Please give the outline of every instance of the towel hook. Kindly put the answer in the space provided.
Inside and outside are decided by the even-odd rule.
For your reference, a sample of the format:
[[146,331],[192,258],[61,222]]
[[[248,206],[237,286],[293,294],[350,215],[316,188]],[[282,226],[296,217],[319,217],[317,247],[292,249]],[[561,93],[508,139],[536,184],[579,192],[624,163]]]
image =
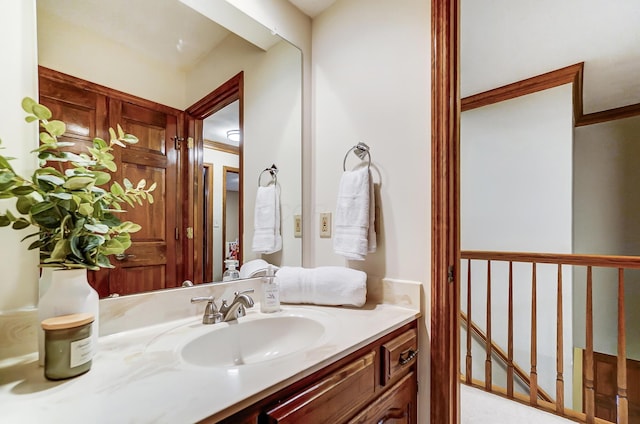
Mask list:
[[[258,178],[258,185],[260,188],[261,184],[261,178],[264,173],[267,172],[271,175],[272,181],[276,186],[277,184],[277,177],[278,169],[275,164],[272,164],[272,166],[263,170],[260,174]],[[268,187],[268,182],[267,185]]]
[[367,168],[369,169],[371,165],[371,158],[369,146],[363,142],[359,142],[359,143],[348,150],[344,158],[343,163],[343,170],[346,171],[346,163],[349,153],[353,151],[356,156],[362,160],[364,160],[365,156],[368,156],[368,163]]

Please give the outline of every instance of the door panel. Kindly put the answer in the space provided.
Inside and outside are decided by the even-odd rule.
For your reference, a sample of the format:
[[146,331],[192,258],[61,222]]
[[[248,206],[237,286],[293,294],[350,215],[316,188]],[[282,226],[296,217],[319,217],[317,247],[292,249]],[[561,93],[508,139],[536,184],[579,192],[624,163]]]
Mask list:
[[122,205],[127,211],[119,215],[119,219],[132,221],[143,226],[139,232],[131,234],[133,244],[122,258],[109,257],[115,268],[89,272],[89,281],[102,298],[114,293],[127,294],[176,286],[179,279],[176,270],[178,242],[175,235],[178,224],[177,205],[181,204],[177,166],[178,154],[174,147],[173,137],[179,135],[178,125],[182,120],[182,112],[40,67],[40,102],[50,108],[55,119],[63,120],[67,125],[67,132],[59,139],[76,143],[70,150],[77,153],[86,152],[95,136],[108,140],[108,128],[120,125],[125,131],[138,137],[139,143],[113,151],[118,169],[112,179],[121,183],[126,177],[135,185],[142,179],[146,180],[148,186],[155,182],[158,186],[153,192],[154,204],[143,203],[132,208],[127,205]]
[[174,287],[177,281],[175,261],[176,195],[176,153],[168,134],[177,134],[177,118],[159,111],[113,99],[110,103],[109,121],[114,128],[119,123],[125,131],[138,137],[139,142],[119,151],[118,159],[121,164],[117,172],[119,181],[127,177],[134,185],[143,178],[149,185],[155,182],[157,186],[153,194],[155,204],[125,208],[127,212],[123,213],[121,219],[136,222],[142,226],[142,230],[131,235],[132,245],[127,253],[135,256],[128,257],[118,264],[119,272],[112,272],[110,280],[110,290],[121,294]]

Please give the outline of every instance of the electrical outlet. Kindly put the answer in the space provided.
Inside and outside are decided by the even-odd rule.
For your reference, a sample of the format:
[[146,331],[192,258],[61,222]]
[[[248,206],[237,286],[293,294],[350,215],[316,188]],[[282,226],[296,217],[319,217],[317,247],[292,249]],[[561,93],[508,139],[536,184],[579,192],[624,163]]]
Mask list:
[[323,238],[330,238],[331,236],[331,213],[320,213],[320,237]]
[[294,237],[297,238],[301,238],[302,236],[302,220],[301,215],[294,215]]

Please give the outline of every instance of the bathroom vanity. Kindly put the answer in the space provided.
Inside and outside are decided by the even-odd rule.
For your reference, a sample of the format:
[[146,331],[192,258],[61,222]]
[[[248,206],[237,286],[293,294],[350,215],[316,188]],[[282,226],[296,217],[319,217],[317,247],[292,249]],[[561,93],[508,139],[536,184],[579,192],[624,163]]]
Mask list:
[[[384,336],[344,358],[326,366],[315,373],[259,401],[242,411],[222,421],[226,424],[248,423],[267,423],[271,424],[300,423],[417,423],[417,382],[416,377],[417,337],[416,320],[412,322]],[[202,420],[206,423],[215,423],[217,418]]]
[[214,423],[323,423],[416,422],[416,389],[417,319],[420,315],[419,305],[406,305],[419,297],[419,291],[394,295],[399,302],[392,304],[372,300],[362,308],[285,305],[280,313],[262,314],[257,306],[247,310],[247,315],[234,322],[202,325],[203,305],[190,305],[188,299],[194,294],[215,294],[217,298],[229,297],[219,284],[153,295],[167,297],[162,301],[145,297],[126,297],[117,302],[101,304],[101,317],[110,330],[126,322],[159,317],[157,312],[174,305],[190,309],[189,316],[155,324],[115,331],[101,337],[91,370],[82,376],[57,382],[47,381],[37,363],[37,354],[32,353],[0,361],[0,417],[2,422],[183,423],[199,422]]

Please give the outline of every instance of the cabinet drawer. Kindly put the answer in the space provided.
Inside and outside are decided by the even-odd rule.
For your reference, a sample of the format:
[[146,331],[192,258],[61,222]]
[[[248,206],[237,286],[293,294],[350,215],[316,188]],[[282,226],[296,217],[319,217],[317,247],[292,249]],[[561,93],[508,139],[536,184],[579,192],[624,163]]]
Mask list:
[[313,384],[298,394],[285,400],[266,411],[267,422],[272,424],[315,423],[337,423],[342,422],[360,408],[374,394],[375,384],[375,352],[370,352],[335,372]]
[[408,368],[415,362],[418,350],[417,347],[417,329],[410,329],[388,342],[382,345],[382,365],[381,384],[385,385],[394,378],[399,375]]
[[414,372],[410,372],[378,399],[368,406],[349,422],[349,424],[415,424],[417,419],[415,406],[417,393],[417,386],[416,377]]

